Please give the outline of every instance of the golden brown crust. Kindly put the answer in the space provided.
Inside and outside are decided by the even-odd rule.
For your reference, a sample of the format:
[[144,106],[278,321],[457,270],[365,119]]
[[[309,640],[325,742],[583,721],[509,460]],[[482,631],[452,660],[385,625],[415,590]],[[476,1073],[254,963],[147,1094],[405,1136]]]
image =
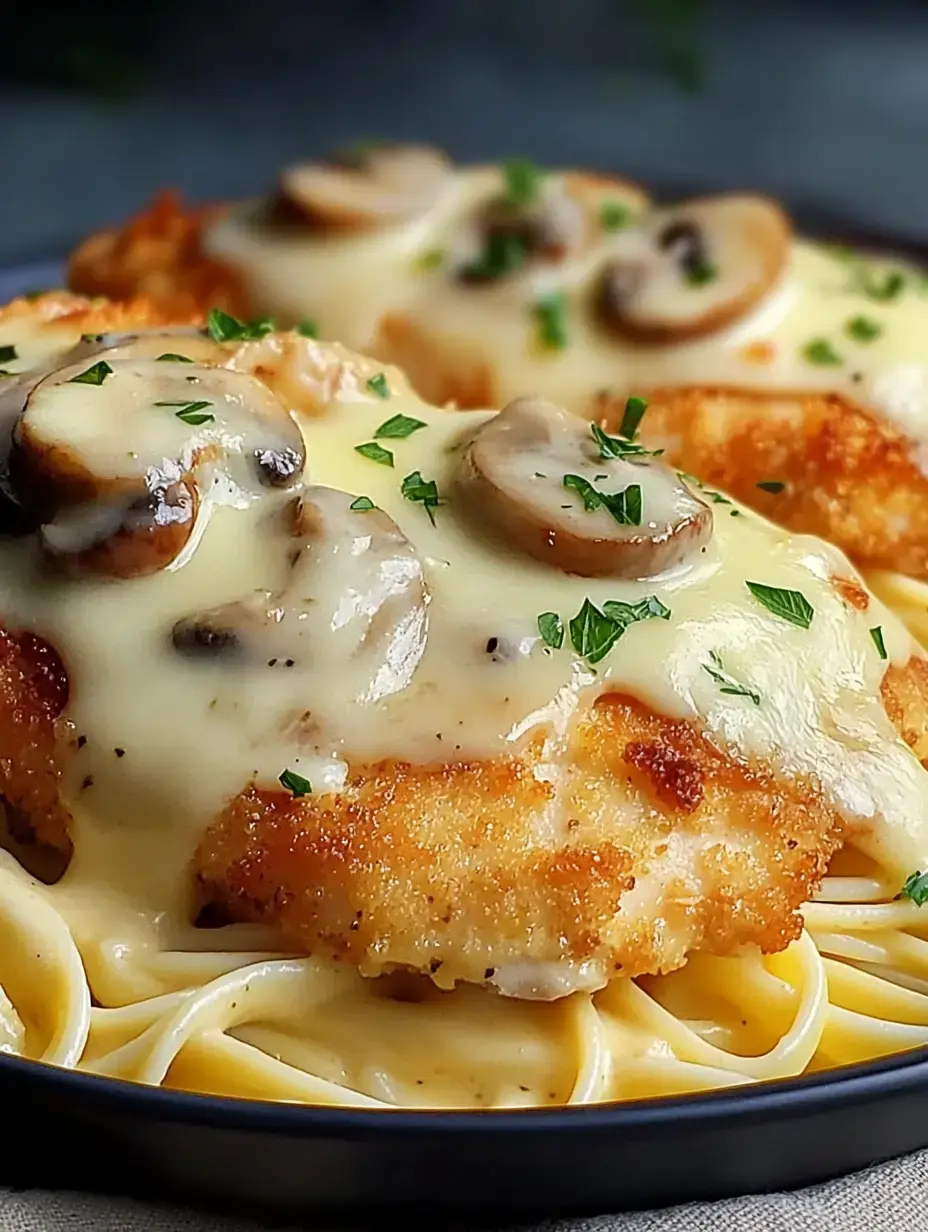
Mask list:
[[[928,579],[928,480],[913,459],[910,443],[893,428],[850,400],[837,395],[764,393],[715,388],[673,388],[648,390],[649,408],[640,428],[643,442],[665,446],[667,460],[727,492],[764,515],[793,530],[823,536],[844,550],[862,567],[891,569]],[[619,425],[626,400],[603,393],[591,408],[591,415],[612,431]],[[758,482],[783,482],[784,490],[773,494],[757,487]]]
[[[562,955],[632,975],[674,969],[692,948],[723,954],[750,942],[777,951],[798,935],[802,923],[796,910],[816,886],[840,837],[841,820],[809,784],[785,782],[763,766],[746,767],[720,751],[686,723],[666,720],[624,695],[608,695],[576,726],[557,787],[534,776],[537,748],[523,759],[425,768],[387,762],[358,771],[341,795],[293,800],[280,793],[249,790],[234,800],[203,840],[196,861],[203,903],[218,904],[231,918],[272,921],[300,945],[357,963],[370,974],[401,963],[453,979],[482,980],[485,971],[524,959],[555,963]],[[638,886],[635,905],[620,911],[622,896]]]
[[881,688],[884,707],[891,722],[922,763],[928,770],[928,660],[912,657],[904,667],[890,665],[885,673]]
[[200,312],[180,313],[168,310],[145,296],[135,296],[117,304],[100,296],[90,297],[64,290],[53,290],[36,296],[20,297],[0,307],[0,322],[22,317],[30,317],[45,323],[62,323],[82,333],[95,333],[146,328],[200,324],[204,318]]
[[184,207],[177,193],[164,190],[146,208],[123,225],[91,235],[73,252],[68,265],[68,283],[74,290],[91,295],[104,295],[119,301],[141,296],[174,319],[200,317],[212,306],[246,317],[251,314],[248,298],[235,271],[206,253],[202,241],[204,227],[223,212],[224,206]]
[[427,402],[441,406],[453,406],[459,409],[478,408],[491,408],[499,403],[493,365],[476,357],[458,357],[452,362],[414,320],[401,313],[386,313],[380,320],[371,347],[371,353],[403,370],[418,393]]

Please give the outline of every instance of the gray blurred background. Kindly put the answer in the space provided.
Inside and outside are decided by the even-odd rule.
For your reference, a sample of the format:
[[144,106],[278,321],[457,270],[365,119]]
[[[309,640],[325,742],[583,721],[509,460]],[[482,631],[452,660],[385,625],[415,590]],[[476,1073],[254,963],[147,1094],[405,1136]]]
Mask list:
[[136,209],[161,185],[177,186],[197,200],[260,192],[281,164],[357,139],[383,137],[434,140],[463,160],[525,155],[550,164],[574,163],[614,170],[673,191],[732,186],[763,188],[784,198],[805,221],[841,231],[858,229],[928,241],[928,2],[921,0],[277,0],[271,3],[161,0],[159,4],[18,5],[3,18],[0,76],[0,263],[59,254],[85,232]]

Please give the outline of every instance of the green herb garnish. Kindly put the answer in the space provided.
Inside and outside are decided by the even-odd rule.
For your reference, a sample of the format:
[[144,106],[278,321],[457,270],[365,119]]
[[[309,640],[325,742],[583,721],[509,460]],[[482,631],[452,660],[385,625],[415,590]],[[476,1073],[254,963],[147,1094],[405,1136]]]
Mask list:
[[712,661],[713,667],[704,663],[703,668],[720,687],[720,692],[727,695],[748,697],[756,706],[760,705],[761,699],[759,694],[746,686],[739,683],[724,670],[720,656],[714,651],[710,651],[709,656]]
[[770,493],[777,494],[782,492],[786,486],[784,482],[780,481],[759,481],[755,486],[759,489]]
[[771,586],[746,580],[746,586],[754,597],[773,614],[797,626],[809,629],[815,611],[801,592]]
[[592,423],[591,428],[591,433],[599,448],[601,458],[624,458],[632,456],[643,457],[657,457],[663,454],[663,450],[648,450],[639,445],[625,439],[608,435],[598,424]]
[[621,202],[608,200],[601,204],[599,213],[600,223],[605,231],[612,232],[622,229],[630,221],[631,213],[629,206]]
[[873,300],[879,302],[888,302],[897,298],[905,286],[905,276],[899,271],[886,271],[882,275],[862,263],[855,271],[855,288]]
[[670,620],[671,612],[656,596],[650,595],[636,603],[629,603],[622,601],[607,601],[603,606],[604,613],[612,619],[626,626],[646,619],[655,618]]
[[908,877],[896,899],[908,898],[919,907],[923,906],[928,900],[928,874],[917,871]]
[[544,346],[553,350],[562,350],[567,347],[569,340],[567,325],[568,306],[564,293],[556,291],[537,301],[531,308],[537,323],[539,339]]
[[689,287],[697,288],[706,285],[718,277],[718,267],[708,261],[699,261],[691,264],[685,269],[684,280]]
[[560,649],[564,641],[564,627],[561,617],[553,612],[547,612],[538,616],[537,625],[540,636],[547,645],[554,649]]
[[563,477],[563,486],[577,492],[583,501],[585,510],[591,511],[601,507],[605,508],[620,525],[640,525],[642,506],[641,485],[631,485],[616,493],[605,493],[598,490],[584,477],[573,474],[568,474]]
[[372,441],[355,446],[355,451],[370,460],[390,467],[394,467],[394,458],[392,452],[384,448],[375,441]]
[[103,342],[104,336],[102,333],[84,333],[80,336],[82,342],[91,344]]
[[495,232],[488,235],[483,252],[475,261],[463,267],[462,274],[465,279],[480,281],[489,281],[498,279],[523,267],[527,261],[528,249],[524,239],[516,235]]
[[445,257],[445,252],[441,249],[435,248],[422,253],[415,259],[415,264],[418,269],[425,270],[430,270],[438,268],[444,263]]
[[369,497],[363,496],[358,497],[350,504],[349,509],[353,511],[369,511],[376,508],[374,503]]
[[531,204],[537,197],[540,189],[542,174],[538,167],[530,160],[523,158],[515,158],[506,161],[503,165],[502,172],[503,173],[505,198],[508,204],[517,207],[521,207]]
[[305,338],[316,339],[319,335],[319,327],[315,320],[308,318],[304,318],[296,325],[296,332]]
[[607,616],[586,598],[579,613],[569,621],[569,628],[571,643],[577,654],[584,658],[591,664],[598,662],[607,654],[624,631],[625,626]]
[[193,363],[194,361],[188,357],[178,353],[167,352],[162,354],[157,357],[157,362],[163,362],[168,361],[172,362]]
[[383,422],[376,430],[374,434],[375,438],[381,438],[402,439],[407,437],[418,430],[427,426],[424,421],[398,414]]
[[648,401],[644,398],[637,395],[627,398],[619,431],[620,436],[632,441],[637,433],[641,421],[648,407]]
[[14,361],[18,358],[15,345],[0,345],[0,363],[4,363]]
[[810,341],[802,349],[802,355],[809,362],[820,366],[831,365],[839,365],[843,363],[843,359],[828,340],[823,338],[819,338]]
[[402,480],[401,491],[404,498],[410,501],[423,504],[431,522],[435,526],[434,508],[442,503],[435,480],[424,480],[420,471],[413,471]]
[[366,387],[379,397],[385,400],[391,398],[391,393],[385,373],[379,373],[366,380]]
[[871,636],[878,651],[881,660],[887,660],[888,656],[886,650],[883,632],[881,626],[875,626],[869,630]]
[[845,333],[850,337],[861,342],[869,342],[879,337],[883,332],[883,326],[872,318],[862,315],[856,315],[848,320],[845,325]]
[[180,408],[175,413],[177,418],[191,426],[199,426],[205,423],[214,422],[215,416],[211,413],[203,413],[204,408],[214,405],[208,401],[158,401],[153,404],[158,407]]
[[107,376],[111,374],[113,370],[106,362],[101,360],[94,364],[83,372],[70,379],[68,383],[80,383],[97,386],[102,385]]
[[276,322],[270,317],[259,318],[250,322],[244,322],[218,308],[212,308],[208,315],[207,332],[212,339],[219,342],[257,340],[274,331]]
[[292,793],[293,798],[299,798],[312,793],[312,787],[310,781],[304,777],[287,768],[279,777],[279,781],[284,788]]

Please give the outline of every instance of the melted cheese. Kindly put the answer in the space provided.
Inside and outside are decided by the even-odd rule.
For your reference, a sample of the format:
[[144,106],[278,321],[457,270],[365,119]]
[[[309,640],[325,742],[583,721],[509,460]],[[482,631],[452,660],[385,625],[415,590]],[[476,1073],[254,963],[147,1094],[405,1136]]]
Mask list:
[[[622,689],[665,715],[690,720],[738,756],[767,758],[783,775],[810,777],[860,834],[860,845],[901,878],[928,863],[928,776],[889,723],[879,698],[883,664],[868,629],[881,625],[890,661],[902,664],[916,651],[902,624],[875,599],[864,615],[842,602],[832,579],[857,576],[841,552],[813,538],[791,535],[714,494],[714,532],[708,545],[675,570],[646,581],[582,578],[553,569],[488,534],[468,517],[455,492],[461,447],[492,412],[451,413],[422,404],[395,370],[386,372],[391,397],[381,399],[367,383],[377,366],[294,334],[219,350],[228,368],[262,372],[269,387],[286,396],[306,443],[306,473],[287,487],[242,489],[229,501],[221,460],[204,477],[196,533],[171,566],[150,576],[121,580],[50,569],[34,536],[0,541],[0,616],[8,627],[34,630],[58,648],[72,683],[66,720],[82,745],[67,764],[64,792],[74,815],[74,859],[60,890],[97,920],[109,900],[178,925],[188,913],[188,861],[204,828],[226,802],[251,782],[274,788],[284,768],[310,779],[317,794],[338,788],[351,766],[385,756],[430,763],[503,754],[541,730],[553,758],[569,717],[603,690]],[[633,623],[594,669],[570,647],[546,647],[538,632],[538,614],[555,611],[567,626],[586,601],[635,603],[653,594],[671,615]],[[256,599],[272,632],[251,656],[193,655],[173,641],[177,624]],[[377,592],[401,598],[400,625],[413,612],[417,649],[388,688],[353,658]],[[317,484],[350,497],[322,499],[338,527],[328,562],[295,567],[293,507],[302,490],[311,502]],[[747,580],[802,593],[814,612],[808,629],[789,623],[756,601]],[[373,462],[356,449],[397,413],[425,424],[406,438],[381,440],[394,465]],[[98,447],[113,456],[134,446],[134,420],[101,416]],[[105,386],[57,385],[76,417],[113,397]],[[403,497],[402,479],[417,471],[436,483],[441,503],[432,509]],[[719,664],[762,700],[726,694],[705,667]],[[160,376],[145,394],[141,374],[155,366],[130,369],[132,398],[157,402]],[[346,503],[364,495],[393,521],[394,530],[377,530],[377,511],[350,510]],[[373,576],[364,555],[384,532],[390,541]],[[303,373],[303,400],[292,400],[295,369]],[[254,381],[225,370],[207,379]],[[170,424],[164,448],[177,446]],[[180,335],[168,349],[184,353]]]
[[[487,284],[467,284],[453,274],[474,252],[474,216],[500,193],[499,171],[481,168],[458,172],[457,187],[430,212],[403,225],[335,239],[297,230],[275,231],[260,222],[260,203],[240,207],[216,223],[206,239],[208,249],[238,271],[258,310],[276,314],[285,324],[312,317],[326,336],[391,358],[391,343],[378,331],[383,316],[402,317],[414,330],[420,350],[431,354],[430,366],[457,376],[464,387],[472,387],[471,374],[487,369],[495,403],[536,391],[577,413],[585,413],[601,389],[616,394],[668,385],[712,384],[762,390],[842,392],[885,415],[900,430],[928,451],[928,368],[920,363],[928,314],[923,278],[900,262],[885,259],[869,267],[877,289],[898,268],[912,275],[902,293],[884,302],[863,295],[853,263],[816,243],[795,241],[785,273],[754,308],[724,328],[694,341],[641,345],[599,327],[592,306],[596,281],[606,261],[628,250],[628,231],[604,232],[570,260],[529,266],[525,271]],[[569,343],[564,350],[551,350],[540,342],[533,305],[554,291],[566,297]],[[639,209],[642,202],[629,191],[601,181],[588,190],[592,203],[619,200]],[[848,332],[849,321],[863,313],[882,329],[878,337],[863,342]],[[816,340],[826,340],[840,360],[836,363],[811,363],[805,349]],[[679,297],[706,294],[680,283]],[[429,267],[428,253],[444,254],[441,266]]]

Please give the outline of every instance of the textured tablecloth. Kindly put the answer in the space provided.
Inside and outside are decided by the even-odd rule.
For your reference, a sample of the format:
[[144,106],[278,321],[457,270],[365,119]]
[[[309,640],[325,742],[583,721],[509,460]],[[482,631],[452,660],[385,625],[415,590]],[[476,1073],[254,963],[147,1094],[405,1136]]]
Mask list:
[[[802,1191],[731,1200],[715,1204],[696,1204],[658,1211],[543,1223],[517,1232],[893,1232],[924,1227],[928,1182],[928,1155],[928,1151],[832,1183]],[[129,1201],[36,1191],[0,1191],[0,1232],[241,1232],[261,1232],[261,1224],[211,1216],[171,1207],[143,1206]],[[320,1218],[292,1226],[292,1232],[346,1232],[345,1226]],[[367,1232],[399,1221],[380,1217],[356,1225],[348,1232]],[[439,1225],[416,1219],[416,1229],[443,1232]],[[463,1232],[474,1225],[461,1220],[452,1232]]]

